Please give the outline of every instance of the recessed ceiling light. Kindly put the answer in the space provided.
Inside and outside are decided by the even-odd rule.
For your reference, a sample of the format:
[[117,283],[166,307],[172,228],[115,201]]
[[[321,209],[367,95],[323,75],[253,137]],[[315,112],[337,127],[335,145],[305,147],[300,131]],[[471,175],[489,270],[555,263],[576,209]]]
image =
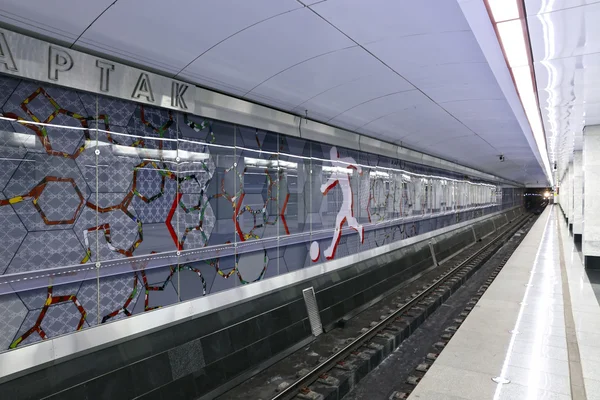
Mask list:
[[519,8],[520,0],[486,0],[498,34],[508,66],[512,73],[513,79],[537,146],[548,181],[553,185],[553,176],[551,171],[543,124],[542,123],[533,74],[533,69],[527,44],[529,39],[524,19]]
[[523,33],[523,28],[521,20],[517,19],[500,23],[497,24],[498,31],[501,37],[506,57],[511,68],[524,66],[528,66],[529,62],[525,40]]
[[512,0],[488,0],[489,5],[495,22],[500,22],[513,19],[519,19],[519,11],[517,2]]

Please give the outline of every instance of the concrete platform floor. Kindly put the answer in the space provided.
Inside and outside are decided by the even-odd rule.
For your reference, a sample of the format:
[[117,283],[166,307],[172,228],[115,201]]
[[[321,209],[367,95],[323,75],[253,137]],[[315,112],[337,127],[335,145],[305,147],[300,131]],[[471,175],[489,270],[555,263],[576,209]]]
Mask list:
[[600,399],[600,306],[596,294],[600,294],[600,273],[584,270],[581,254],[573,242],[558,206],[548,206],[493,283],[488,289],[411,395],[409,400],[500,399],[524,400],[529,399]]

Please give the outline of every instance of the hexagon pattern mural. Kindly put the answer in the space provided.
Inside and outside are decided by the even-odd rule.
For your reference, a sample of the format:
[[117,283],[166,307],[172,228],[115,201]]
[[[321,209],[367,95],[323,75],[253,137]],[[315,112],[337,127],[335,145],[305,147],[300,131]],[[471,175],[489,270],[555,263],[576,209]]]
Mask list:
[[[76,91],[0,76],[0,239],[0,274],[11,279],[53,277],[58,269],[110,271],[96,280],[95,273],[73,283],[41,287],[0,295],[0,352],[223,290],[227,290],[377,247],[520,202],[518,190],[468,180],[453,173],[284,135]],[[168,264],[181,255],[192,262]],[[278,246],[284,237],[286,246]]]

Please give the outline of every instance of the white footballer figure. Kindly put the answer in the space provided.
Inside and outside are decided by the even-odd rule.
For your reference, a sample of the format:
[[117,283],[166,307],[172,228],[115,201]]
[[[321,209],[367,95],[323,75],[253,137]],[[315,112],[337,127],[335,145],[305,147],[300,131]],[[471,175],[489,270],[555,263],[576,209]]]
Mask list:
[[[331,244],[324,252],[325,258],[329,260],[334,258],[341,236],[343,224],[347,223],[349,227],[357,231],[362,244],[364,240],[364,227],[359,224],[353,213],[353,195],[350,178],[353,169],[362,175],[362,169],[352,157],[340,158],[336,147],[335,146],[330,149],[330,159],[333,167],[332,172],[325,184],[321,185],[320,189],[324,196],[333,188],[339,184],[343,197],[342,204],[336,218],[335,229]],[[316,262],[320,255],[319,246],[317,242],[313,242],[310,249],[311,259]]]

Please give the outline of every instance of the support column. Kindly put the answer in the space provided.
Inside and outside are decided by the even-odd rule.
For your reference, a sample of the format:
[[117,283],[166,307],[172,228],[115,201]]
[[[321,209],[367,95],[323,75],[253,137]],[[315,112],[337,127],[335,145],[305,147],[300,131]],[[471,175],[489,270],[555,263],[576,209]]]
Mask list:
[[567,168],[564,175],[563,179],[564,187],[565,187],[563,199],[564,202],[563,207],[563,211],[567,224],[567,229],[568,227],[568,223],[569,223],[568,219],[569,207],[569,193],[570,195],[569,181],[568,177],[569,177],[568,165],[567,163]]
[[566,169],[564,173],[561,181],[561,185],[560,189],[561,193],[561,197],[560,198],[562,211],[568,226],[568,200],[569,196],[568,195],[569,191],[568,184],[568,169]]
[[574,168],[573,161],[569,162],[568,173],[569,198],[568,201],[569,206],[568,213],[569,232],[572,234],[573,230],[574,212],[574,189],[573,191],[574,186],[573,182],[574,174]]
[[583,198],[584,188],[583,165],[583,151],[577,149],[573,154],[573,233],[574,241],[581,244],[583,231]]
[[570,193],[568,177],[568,168],[565,172],[564,181],[565,186],[564,197],[564,204],[563,211],[565,219],[567,224],[567,229],[568,227],[568,221],[569,201],[569,193]]
[[583,226],[583,244],[582,249],[584,257],[584,263],[586,268],[600,268],[600,125],[585,126],[583,137],[583,177],[584,181],[583,212],[585,219]]
[[562,211],[564,217],[567,218],[567,197],[568,199],[567,192],[567,172],[566,170],[563,176],[560,181],[560,208]]

